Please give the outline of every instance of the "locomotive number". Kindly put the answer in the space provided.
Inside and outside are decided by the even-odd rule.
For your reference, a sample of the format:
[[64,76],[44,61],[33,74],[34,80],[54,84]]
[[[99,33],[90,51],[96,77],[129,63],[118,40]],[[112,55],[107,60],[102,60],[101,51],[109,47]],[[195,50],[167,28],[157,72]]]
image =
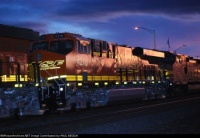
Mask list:
[[64,60],[58,60],[54,61],[39,61],[39,65],[41,70],[52,69],[61,68],[59,66],[63,64],[64,62]]

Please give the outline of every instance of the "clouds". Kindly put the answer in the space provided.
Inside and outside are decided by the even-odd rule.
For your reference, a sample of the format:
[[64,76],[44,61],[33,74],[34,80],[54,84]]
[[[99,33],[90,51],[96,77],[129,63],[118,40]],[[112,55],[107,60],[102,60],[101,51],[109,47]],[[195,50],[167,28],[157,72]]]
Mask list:
[[[192,14],[193,16],[200,13],[200,4],[199,0],[96,0],[94,1],[88,0],[33,0],[35,1],[19,0],[15,1],[11,0],[1,0],[0,11],[8,14],[9,15],[14,15],[20,17],[40,17],[54,19],[69,19],[79,21],[106,21],[110,19],[116,18],[128,15],[140,14],[144,14],[163,15],[173,18],[181,18],[185,17],[190,18]],[[6,15],[1,15],[5,17],[6,19]]]
[[148,48],[152,48],[153,42],[153,36],[143,30],[139,30],[137,31],[133,30],[133,26],[137,25],[156,30],[156,41],[158,49],[168,50],[167,43],[168,36],[169,38],[172,49],[175,49],[184,43],[185,44],[190,45],[197,48],[200,44],[198,40],[200,35],[200,4],[199,0],[97,0],[93,1],[89,0],[15,0],[0,0],[0,11],[1,15],[0,17],[1,23],[11,25],[30,28],[43,34],[45,33],[66,32],[78,33],[84,36],[109,41],[135,46],[140,46]]
[[80,19],[78,18],[84,17],[83,20],[98,20],[98,18],[103,19],[110,19],[123,16],[125,15],[144,14],[165,15],[171,17],[188,17],[189,19],[189,15],[199,14],[200,12],[200,2],[197,0],[133,0],[97,0],[93,1],[89,0],[71,0],[63,3],[60,8],[55,11],[58,16],[67,17],[75,19]]

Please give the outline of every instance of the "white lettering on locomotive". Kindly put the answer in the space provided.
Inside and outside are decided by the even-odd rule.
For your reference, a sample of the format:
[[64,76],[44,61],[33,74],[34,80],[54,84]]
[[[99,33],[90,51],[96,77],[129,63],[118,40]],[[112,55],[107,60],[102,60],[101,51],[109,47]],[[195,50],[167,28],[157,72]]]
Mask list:
[[58,66],[61,66],[64,62],[64,60],[59,60],[53,61],[49,60],[51,61],[40,61],[38,62],[41,70],[54,69],[61,68]]
[[78,58],[76,62],[77,66],[83,66],[87,67],[88,65],[89,64],[87,59],[82,59],[84,58],[80,59],[82,58]]

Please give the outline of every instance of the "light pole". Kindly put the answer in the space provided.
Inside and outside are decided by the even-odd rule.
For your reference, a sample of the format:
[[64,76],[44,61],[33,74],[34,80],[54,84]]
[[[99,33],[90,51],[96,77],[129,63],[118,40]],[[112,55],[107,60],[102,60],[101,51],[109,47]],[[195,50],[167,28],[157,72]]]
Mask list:
[[152,30],[147,28],[141,27],[137,27],[137,26],[133,28],[136,30],[138,30],[140,28],[149,32],[153,34],[154,36],[154,50],[156,50],[156,39],[155,30]]
[[174,51],[175,55],[176,53],[176,51],[183,47],[187,46],[183,44],[183,45],[179,47],[175,50]]

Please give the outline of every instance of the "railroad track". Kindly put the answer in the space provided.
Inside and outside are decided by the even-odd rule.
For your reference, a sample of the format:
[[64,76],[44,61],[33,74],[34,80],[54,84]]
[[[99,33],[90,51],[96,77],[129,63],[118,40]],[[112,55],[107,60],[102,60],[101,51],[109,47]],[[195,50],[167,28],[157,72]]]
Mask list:
[[137,103],[130,103],[125,105],[121,105],[109,106],[98,108],[91,110],[77,111],[79,112],[68,111],[62,114],[54,113],[49,115],[39,116],[30,116],[21,120],[14,118],[5,119],[0,121],[0,133],[3,134],[39,134],[51,134],[64,133],[68,134],[79,128],[83,127],[82,128],[90,126],[94,126],[97,124],[102,124],[118,120],[118,119],[132,116],[136,116],[140,114],[157,112],[159,110],[165,110],[168,108],[172,108],[172,106],[178,106],[198,101],[200,100],[200,95],[193,95],[161,100],[149,102]]

